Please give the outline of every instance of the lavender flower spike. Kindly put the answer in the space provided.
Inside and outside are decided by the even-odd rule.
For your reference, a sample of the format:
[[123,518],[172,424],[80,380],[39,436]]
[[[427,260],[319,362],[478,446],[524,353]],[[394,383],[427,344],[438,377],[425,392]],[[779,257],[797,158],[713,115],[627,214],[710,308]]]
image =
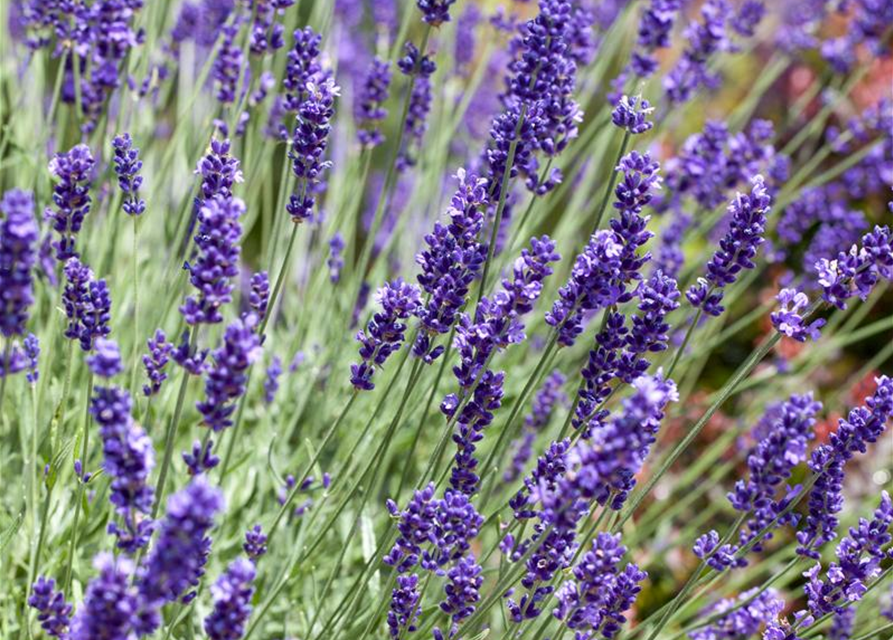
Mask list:
[[137,628],[141,631],[140,606],[136,588],[131,584],[135,565],[127,558],[116,558],[108,553],[102,553],[94,559],[94,566],[100,573],[90,581],[85,594],[84,600],[72,622],[69,640],[95,640],[99,638],[122,639],[136,636]]
[[372,62],[357,98],[354,116],[358,123],[358,139],[363,146],[371,148],[381,144],[384,140],[384,136],[380,130],[379,123],[387,117],[387,110],[383,105],[387,99],[392,74],[389,63],[376,57]]
[[30,192],[15,189],[5,192],[0,202],[0,212],[6,216],[0,224],[0,334],[8,338],[14,335],[23,335],[29,315],[29,308],[34,301],[32,271],[37,261],[37,245],[39,233],[34,214],[33,196]]
[[54,209],[48,208],[45,214],[46,218],[51,221],[54,229],[59,235],[59,240],[53,243],[57,260],[64,262],[79,255],[75,250],[75,239],[82,226],[85,216],[89,213],[91,202],[89,191],[95,162],[89,148],[83,144],[74,146],[68,153],[57,153],[48,165],[49,171],[58,182],[54,187],[53,194]]
[[246,623],[252,611],[251,598],[254,592],[253,582],[256,574],[254,564],[247,559],[239,557],[232,562],[210,589],[214,600],[214,610],[205,618],[203,627],[210,640],[237,640],[243,636]]
[[142,359],[149,383],[143,386],[143,394],[147,397],[151,397],[159,392],[163,383],[168,378],[165,370],[174,349],[174,345],[168,342],[165,334],[161,329],[157,329],[153,337],[147,341],[148,354],[143,355]]
[[[708,625],[689,634],[690,640],[714,640],[722,638],[756,637],[765,625],[775,620],[784,608],[784,603],[775,589],[768,589],[756,595],[757,589],[744,592],[737,598],[724,599],[704,609],[699,615],[703,617],[713,617],[727,611],[729,612]],[[746,605],[736,608],[737,603],[749,601]]]
[[647,100],[639,96],[631,97],[623,95],[612,113],[612,121],[614,125],[630,134],[638,135],[646,132],[653,127],[653,123],[647,120],[647,116],[653,113],[654,109]]
[[69,323],[64,335],[70,339],[78,339],[81,349],[86,352],[92,349],[95,340],[110,334],[111,304],[108,286],[105,280],[95,280],[92,271],[77,258],[73,257],[68,260],[64,270],[67,282],[63,294],[63,302]]
[[361,344],[359,354],[362,359],[361,363],[351,365],[351,384],[358,390],[371,390],[375,387],[372,381],[376,367],[381,367],[391,354],[399,349],[403,343],[406,326],[404,321],[416,312],[420,303],[418,288],[399,279],[380,288],[376,297],[382,308],[380,312],[375,313],[369,321],[365,330],[357,333],[356,338]]
[[44,577],[40,576],[32,587],[31,594],[28,599],[28,605],[38,611],[38,620],[42,628],[48,636],[62,640],[68,638],[68,633],[71,622],[72,606],[65,601],[63,593],[55,588],[55,581]]
[[762,176],[758,175],[752,179],[753,187],[750,194],[737,194],[736,199],[729,205],[729,213],[732,219],[729,230],[720,242],[720,248],[708,262],[706,278],[699,278],[697,285],[692,285],[686,295],[692,305],[702,309],[707,315],[718,316],[725,310],[721,304],[724,288],[735,281],[742,270],[755,268],[753,260],[759,247],[764,241],[766,218],[771,202]]
[[217,432],[232,426],[231,416],[236,407],[232,402],[245,393],[248,377],[247,372],[250,367],[261,355],[261,341],[255,330],[257,319],[256,315],[250,314],[241,319],[237,319],[226,328],[221,346],[212,353],[214,362],[208,373],[205,382],[205,400],[196,403],[197,408],[203,417],[203,424]]
[[820,318],[807,325],[804,324],[804,319],[800,312],[809,306],[809,300],[805,293],[792,289],[787,288],[781,290],[776,298],[781,306],[780,310],[770,314],[771,322],[777,331],[799,342],[804,342],[808,339],[815,341],[820,337],[820,330],[826,321]]
[[124,196],[123,209],[128,215],[139,216],[145,211],[146,205],[145,201],[139,198],[139,191],[143,183],[143,179],[139,172],[142,168],[143,164],[139,157],[139,149],[133,147],[133,142],[129,132],[116,137],[113,140],[112,145],[114,149],[114,169],[118,179],[118,184]]
[[449,8],[456,0],[416,0],[416,4],[423,15],[423,21],[429,24],[433,27],[439,27],[442,23],[450,21]]
[[107,379],[115,376],[122,372],[124,368],[121,358],[119,347],[115,341],[102,338],[100,338],[95,341],[94,351],[91,355],[87,357],[86,361],[91,372],[96,376]]
[[893,280],[893,248],[889,226],[876,226],[873,231],[863,236],[861,246],[853,245],[848,253],[841,252],[835,260],[821,259],[814,265],[823,291],[822,295],[825,301],[842,309],[846,309],[846,300],[854,295],[859,295],[861,299],[865,300],[879,279]]

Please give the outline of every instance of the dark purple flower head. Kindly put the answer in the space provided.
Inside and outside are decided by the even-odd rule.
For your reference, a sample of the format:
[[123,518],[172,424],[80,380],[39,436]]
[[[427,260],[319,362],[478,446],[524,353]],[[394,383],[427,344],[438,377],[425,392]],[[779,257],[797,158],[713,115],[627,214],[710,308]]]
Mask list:
[[173,348],[171,352],[171,358],[179,365],[190,375],[199,376],[206,370],[207,366],[205,361],[208,354],[208,350],[197,350],[194,345],[190,343],[190,332],[185,329],[181,336],[180,344]]
[[731,219],[730,228],[720,242],[720,249],[716,252],[708,263],[706,277],[699,279],[698,284],[692,285],[686,295],[690,303],[712,316],[719,316],[725,310],[721,304],[724,288],[735,281],[742,270],[755,268],[753,260],[759,247],[764,241],[766,218],[772,199],[768,194],[762,176],[757,175],[752,180],[753,186],[750,194],[738,194],[728,208]]
[[213,363],[207,373],[205,381],[205,399],[196,403],[197,408],[203,417],[202,424],[218,432],[233,425],[231,417],[235,407],[234,401],[245,393],[249,367],[261,356],[261,341],[256,332],[257,316],[250,314],[241,319],[234,320],[225,330],[221,346],[212,353]]
[[239,244],[242,228],[239,220],[246,210],[242,200],[218,195],[206,202],[199,212],[199,227],[195,237],[198,254],[193,263],[185,265],[190,274],[190,282],[197,291],[197,296],[189,296],[180,310],[188,324],[216,324],[224,320],[219,307],[232,301],[233,279],[239,275],[238,262],[241,250]]
[[442,23],[450,21],[449,8],[456,0],[416,0],[416,3],[423,16],[422,20],[434,27],[439,27]]
[[311,218],[315,203],[314,192],[322,182],[322,173],[332,165],[330,161],[324,160],[331,127],[330,122],[334,114],[334,102],[339,93],[339,89],[330,77],[317,84],[312,82],[307,85],[307,96],[298,109],[298,122],[292,137],[292,147],[289,153],[292,163],[292,169],[301,190],[291,194],[289,202],[286,208],[294,223],[301,223]]
[[140,426],[133,422],[131,415],[131,398],[127,392],[117,387],[97,387],[89,409],[98,426],[103,445],[103,469],[112,480],[109,498],[122,521],[109,523],[108,531],[117,537],[117,547],[130,554],[147,545],[154,526],[148,516],[152,508],[154,493],[147,481],[154,466],[154,451],[151,440]]
[[84,596],[84,600],[72,622],[70,640],[95,640],[99,638],[122,639],[135,636],[135,631],[139,624],[140,604],[136,589],[132,584],[134,564],[126,558],[116,558],[108,553],[101,553],[94,559],[94,566],[99,573],[89,582]]
[[244,635],[246,623],[252,611],[251,600],[254,590],[254,582],[256,571],[253,562],[240,557],[234,560],[211,587],[214,607],[211,613],[205,618],[203,627],[210,640],[239,640]]
[[384,142],[384,137],[379,128],[380,122],[387,117],[387,109],[382,105],[387,101],[392,73],[388,62],[376,57],[372,62],[358,93],[354,116],[358,123],[358,137],[361,144],[367,147],[374,147]]
[[263,534],[261,525],[257,524],[246,532],[245,537],[245,542],[243,545],[243,549],[246,554],[255,564],[259,558],[267,553],[267,536]]
[[873,231],[863,236],[861,246],[853,245],[847,253],[840,252],[835,260],[822,259],[817,262],[814,268],[818,277],[818,283],[822,287],[824,300],[842,309],[846,309],[846,300],[854,295],[859,295],[861,299],[865,300],[879,279],[893,280],[893,247],[889,228],[885,226],[876,226]]
[[654,124],[646,119],[654,110],[648,101],[640,96],[630,97],[623,95],[612,113],[612,120],[615,126],[622,129],[631,134],[640,134],[650,130]]
[[360,345],[359,354],[362,359],[361,363],[351,365],[351,384],[358,390],[370,390],[374,388],[372,380],[376,368],[381,367],[391,354],[399,349],[402,345],[406,328],[405,320],[416,313],[420,303],[418,288],[399,279],[393,282],[385,284],[378,292],[376,297],[382,311],[375,313],[368,323],[365,330],[357,333],[356,338]]
[[270,285],[267,271],[261,271],[252,275],[250,283],[251,290],[249,296],[249,305],[260,321],[266,316],[270,295]]
[[213,454],[213,440],[209,439],[205,444],[198,440],[194,441],[191,453],[183,452],[181,454],[183,460],[187,467],[188,475],[195,476],[205,473],[219,464],[219,458]]
[[197,164],[194,174],[201,176],[200,195],[195,198],[194,205],[194,210],[197,215],[203,205],[218,195],[228,200],[233,196],[232,189],[235,184],[243,181],[243,175],[239,167],[239,160],[230,154],[231,144],[229,140],[220,140],[213,138],[210,143],[210,147],[207,152]]
[[142,361],[145,368],[149,384],[143,386],[143,394],[147,397],[155,395],[160,391],[162,384],[167,378],[166,368],[175,345],[168,342],[165,334],[161,329],[157,329],[153,338],[147,340],[148,353],[143,355]]
[[720,638],[756,637],[767,624],[775,620],[785,607],[785,603],[774,589],[767,589],[758,593],[758,589],[753,589],[743,593],[736,598],[723,599],[701,611],[700,617],[704,618],[722,615],[709,624],[688,634],[691,640],[716,640]]
[[406,118],[403,126],[407,135],[404,138],[404,147],[397,158],[398,168],[404,169],[415,164],[418,151],[428,127],[427,120],[432,101],[432,91],[430,77],[436,69],[434,61],[428,56],[422,56],[416,47],[410,42],[406,42],[406,53],[402,59],[398,61],[398,66],[402,73],[414,76],[411,95]]
[[0,224],[0,333],[8,339],[15,335],[23,335],[29,314],[29,308],[33,302],[33,282],[32,271],[37,261],[37,245],[39,233],[34,214],[33,198],[31,192],[13,189],[4,193],[0,205],[0,211],[5,217]]
[[47,208],[46,218],[51,221],[54,229],[59,235],[59,240],[53,243],[57,260],[64,262],[79,255],[75,249],[75,239],[82,226],[85,216],[89,213],[91,202],[89,193],[95,162],[89,148],[83,144],[79,144],[66,153],[57,153],[48,165],[49,170],[57,182],[54,187],[53,198],[55,209]]
[[825,320],[820,318],[807,325],[801,313],[810,306],[806,294],[795,289],[786,288],[781,290],[776,298],[780,305],[780,310],[770,314],[771,322],[777,331],[800,342],[804,342],[808,339],[815,341],[820,337],[820,328],[825,325]]
[[877,389],[870,397],[866,398],[864,405],[851,410],[846,419],[840,419],[837,430],[830,435],[829,442],[813,450],[808,466],[818,477],[809,494],[807,517],[796,538],[800,544],[797,553],[818,559],[817,550],[825,543],[835,538],[838,521],[836,515],[843,507],[843,485],[846,463],[857,453],[865,453],[868,445],[877,441],[886,429],[887,424],[893,417],[893,380],[885,375],[876,379]]
[[224,507],[223,496],[220,490],[211,486],[203,476],[199,475],[194,478],[187,487],[170,497],[167,503],[167,514],[160,527],[159,535],[141,570],[138,586],[142,600],[158,608],[166,602],[174,602],[186,594],[187,590],[198,585],[210,552],[211,540],[207,535],[214,523],[214,518]]
[[293,44],[288,53],[285,76],[282,83],[286,89],[285,105],[286,111],[297,112],[307,95],[308,82],[318,82],[322,73],[322,68],[319,62],[320,50],[322,38],[308,26],[301,29],[295,30],[293,34]]
[[739,8],[737,13],[730,21],[732,28],[740,35],[744,37],[753,37],[766,12],[766,8],[764,4],[761,0],[745,0]]
[[63,300],[69,323],[64,335],[70,339],[78,339],[83,351],[90,351],[96,339],[104,337],[110,334],[111,304],[108,287],[105,280],[95,280],[92,271],[77,258],[73,257],[68,260],[65,266],[66,285],[63,295]]
[[417,279],[423,291],[429,295],[429,301],[418,310],[420,330],[413,348],[413,354],[431,362],[443,352],[443,347],[432,349],[431,340],[438,335],[447,333],[455,322],[459,309],[464,305],[468,290],[481,268],[486,256],[486,247],[477,240],[484,223],[484,209],[487,203],[486,181],[473,175],[467,176],[464,169],[459,169],[456,175],[460,185],[452,197],[446,213],[449,218],[449,224],[435,223],[433,232],[424,237],[427,247],[416,255],[416,261],[422,269]]
[[25,379],[31,384],[35,384],[38,380],[39,376],[38,363],[40,351],[39,340],[33,333],[29,333],[23,341],[23,347],[24,353],[28,360],[28,372]]
[[340,281],[341,275],[341,271],[344,265],[343,251],[346,246],[343,235],[339,232],[336,232],[329,241],[329,246],[330,254],[327,260],[327,265],[329,269],[329,279],[331,283],[336,284]]
[[601,637],[609,640],[617,634],[626,619],[624,613],[634,604],[640,589],[638,584],[648,576],[634,564],[628,564],[621,572],[619,564],[627,549],[620,542],[620,534],[599,533],[593,542],[591,550],[584,554],[574,569],[574,579],[564,583],[557,593],[558,605],[552,614],[564,621],[567,627],[577,632],[577,637]]
[[391,594],[391,603],[387,618],[389,633],[392,638],[399,638],[402,633],[410,633],[417,630],[417,624],[420,613],[419,601],[420,597],[418,590],[418,575],[397,575],[397,583]]
[[264,400],[267,405],[272,404],[275,398],[276,393],[279,388],[279,378],[283,372],[282,364],[281,360],[278,356],[274,356],[266,370],[266,377],[263,384],[264,390]]
[[103,378],[110,378],[122,372],[124,368],[119,348],[117,344],[114,340],[100,338],[95,341],[93,353],[88,356],[86,361],[92,373],[96,376]]
[[699,87],[712,88],[718,83],[718,78],[709,68],[708,63],[714,54],[728,47],[728,40],[725,26],[731,10],[727,0],[709,0],[702,5],[700,12],[703,22],[691,22],[685,33],[688,43],[681,57],[671,71],[664,77],[663,88],[670,102],[676,104],[688,101]]
[[473,555],[468,555],[459,559],[447,573],[448,580],[444,586],[445,599],[440,603],[440,609],[451,617],[451,637],[458,632],[458,625],[475,611],[475,604],[481,600],[480,589],[483,583],[482,568],[476,561]]
[[124,196],[123,209],[128,215],[136,216],[140,215],[145,211],[146,205],[145,201],[139,198],[139,191],[143,182],[143,178],[140,174],[143,164],[139,157],[140,150],[133,147],[133,142],[129,133],[125,133],[114,138],[112,144],[114,151],[114,169],[118,179],[118,184]]
[[[733,491],[727,497],[735,509],[750,516],[743,527],[738,542],[739,546],[747,545],[765,528],[776,520],[788,505],[792,493],[789,489],[777,495],[782,484],[791,476],[793,469],[807,458],[808,443],[814,436],[815,415],[822,409],[821,403],[814,401],[811,393],[801,396],[793,395],[786,402],[771,405],[754,430],[755,437],[759,438],[758,444],[749,452],[747,459],[748,474],[746,478],[738,480]],[[751,547],[754,552],[761,551],[763,541],[772,537],[772,532],[768,531]],[[789,517],[782,517],[775,526],[795,522]]]
[[68,638],[68,632],[71,622],[72,606],[65,601],[63,593],[55,588],[55,581],[44,577],[40,576],[32,587],[31,594],[28,598],[28,605],[36,610],[41,627],[48,636],[63,640]]

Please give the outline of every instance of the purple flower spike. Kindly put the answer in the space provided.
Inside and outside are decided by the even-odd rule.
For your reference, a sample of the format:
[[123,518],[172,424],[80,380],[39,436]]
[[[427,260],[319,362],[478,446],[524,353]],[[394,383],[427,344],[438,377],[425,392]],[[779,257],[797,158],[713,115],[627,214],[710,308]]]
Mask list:
[[410,633],[417,630],[417,623],[420,612],[418,604],[420,597],[418,590],[418,574],[407,575],[401,575],[397,577],[397,586],[392,591],[391,604],[387,619],[390,634],[392,638],[398,638],[403,630]]
[[853,245],[848,253],[841,252],[835,260],[821,259],[815,265],[819,284],[823,290],[824,301],[846,310],[846,300],[854,295],[859,295],[862,300],[866,299],[879,279],[893,280],[893,247],[889,228],[885,226],[876,226],[873,231],[863,236],[861,246]]
[[434,27],[438,27],[445,22],[450,21],[449,8],[456,0],[416,0],[416,3],[423,16],[422,20]]
[[91,198],[89,193],[95,162],[89,148],[83,144],[78,144],[66,153],[57,153],[50,162],[48,167],[50,172],[57,181],[53,193],[53,199],[56,209],[48,208],[45,215],[52,223],[54,229],[59,235],[59,240],[53,243],[58,261],[63,262],[79,255],[75,250],[75,239],[82,226],[85,216],[90,212]]
[[245,632],[245,625],[252,611],[251,600],[254,590],[254,582],[256,571],[253,563],[245,558],[236,558],[210,589],[214,602],[214,610],[205,618],[203,627],[210,640],[239,640]]
[[268,274],[265,270],[254,274],[251,278],[250,284],[251,290],[249,296],[249,305],[260,321],[266,316],[270,295],[270,286]]
[[424,237],[427,247],[416,255],[416,262],[422,267],[418,282],[424,292],[430,295],[428,302],[418,310],[420,329],[412,353],[430,363],[443,352],[443,347],[432,348],[431,342],[434,337],[447,333],[455,323],[459,310],[464,304],[470,286],[480,270],[486,258],[486,247],[477,240],[484,223],[484,209],[487,202],[486,181],[473,175],[467,176],[464,169],[459,168],[456,175],[459,187],[451,199],[447,213],[449,224],[435,223],[433,232]]
[[230,154],[231,145],[229,140],[219,140],[215,138],[211,140],[209,149],[204,157],[198,163],[194,173],[201,176],[200,196],[196,197],[194,203],[194,211],[198,214],[204,204],[218,195],[228,200],[233,198],[232,188],[235,184],[243,181],[243,175],[239,167],[239,160]]
[[40,351],[39,340],[33,333],[29,333],[25,338],[23,342],[24,353],[28,360],[28,372],[25,379],[31,384],[35,384],[38,380],[39,376],[38,364]]
[[94,375],[99,377],[108,379],[122,372],[124,369],[119,348],[116,341],[100,338],[95,341],[94,351],[86,360],[89,368]]
[[622,97],[612,113],[612,118],[613,124],[619,128],[623,129],[630,134],[641,134],[649,130],[653,127],[653,123],[647,120],[648,115],[652,113],[654,109],[647,100],[639,96],[631,97],[624,95]]
[[300,106],[298,112],[298,122],[292,137],[292,148],[289,155],[292,161],[292,170],[301,188],[290,196],[289,204],[285,207],[295,223],[300,223],[310,219],[315,205],[314,192],[322,182],[322,173],[331,166],[331,162],[324,159],[331,127],[330,121],[334,114],[334,102],[339,93],[339,89],[329,77],[318,84],[308,83],[307,88],[308,96]]
[[88,585],[84,596],[84,600],[72,622],[70,640],[94,640],[98,638],[107,638],[122,639],[134,636],[139,624],[140,604],[136,589],[132,584],[134,564],[125,558],[116,558],[108,553],[102,553],[94,559],[94,567],[99,573]]
[[63,640],[68,638],[68,632],[71,622],[72,606],[65,601],[63,593],[55,588],[55,581],[44,577],[40,576],[32,587],[31,594],[28,599],[28,605],[38,611],[38,620],[42,628],[48,636]]
[[832,433],[827,444],[823,444],[814,450],[809,461],[809,467],[818,477],[810,492],[808,502],[808,514],[797,536],[800,547],[796,550],[802,555],[818,559],[818,549],[825,543],[835,538],[838,521],[836,515],[843,507],[843,485],[846,463],[857,453],[864,453],[868,445],[877,441],[886,429],[887,424],[893,417],[893,380],[885,375],[876,379],[877,388],[873,395],[867,398],[864,405],[851,410],[846,419],[840,419],[837,430]]
[[87,352],[92,349],[95,340],[110,334],[111,304],[108,287],[105,280],[95,280],[92,271],[77,258],[73,257],[69,259],[65,266],[66,285],[63,294],[63,300],[69,323],[64,335],[70,339],[78,339],[82,350]]
[[559,605],[552,613],[559,619],[564,620],[568,628],[576,631],[578,637],[594,637],[599,635],[607,640],[616,636],[626,619],[624,613],[633,606],[641,588],[638,584],[647,577],[647,573],[641,570],[634,564],[629,564],[620,572],[619,564],[627,549],[620,542],[620,534],[599,533],[593,542],[591,550],[584,554],[573,573],[575,579],[564,583],[557,593]]
[[207,374],[205,382],[205,400],[195,403],[203,418],[202,424],[217,432],[232,426],[231,416],[236,406],[232,403],[245,393],[248,377],[247,373],[250,366],[261,356],[261,341],[255,330],[257,319],[252,313],[228,325],[225,331],[222,344],[212,355],[214,362]]
[[281,360],[278,356],[274,356],[271,361],[266,371],[266,378],[264,382],[264,399],[266,404],[269,405],[273,403],[276,393],[279,388],[279,378],[283,372],[282,364]]
[[341,271],[344,265],[343,251],[346,246],[343,236],[340,232],[336,232],[329,241],[330,256],[327,260],[327,265],[329,269],[329,278],[331,283],[336,284],[340,281],[341,275]]
[[374,390],[373,378],[376,367],[381,367],[392,353],[398,350],[402,345],[406,328],[405,320],[416,313],[420,303],[418,288],[399,279],[380,288],[376,297],[382,308],[380,312],[375,313],[369,321],[365,330],[357,333],[356,338],[361,344],[359,354],[362,359],[361,363],[351,365],[351,384],[358,390]]
[[29,308],[34,301],[32,271],[37,261],[37,245],[39,233],[34,214],[34,206],[32,193],[17,189],[5,192],[0,203],[0,210],[6,217],[0,224],[0,333],[8,338],[14,335],[23,335],[29,315]]
[[112,144],[114,151],[114,169],[118,179],[118,185],[124,195],[123,209],[128,215],[139,216],[145,211],[146,205],[145,201],[139,198],[139,191],[143,183],[143,179],[139,172],[142,168],[143,164],[139,157],[139,149],[133,147],[133,142],[129,133],[125,133],[114,138]]
[[216,99],[224,105],[233,103],[238,100],[237,92],[239,91],[240,76],[248,71],[243,71],[246,62],[244,53],[240,47],[235,41],[239,31],[240,26],[238,22],[222,26],[223,40],[212,67],[212,76],[217,86]]
[[154,336],[147,341],[148,354],[144,354],[142,358],[149,384],[143,386],[143,394],[147,397],[151,397],[159,392],[163,383],[168,377],[165,370],[174,349],[174,345],[168,342],[165,334],[161,329],[157,329]]
[[354,116],[358,123],[358,137],[361,144],[366,147],[374,147],[384,142],[384,136],[379,129],[379,125],[387,116],[387,109],[382,105],[387,101],[392,74],[389,63],[376,57],[372,62],[360,89],[356,104]]
[[524,427],[525,433],[513,443],[512,448],[515,452],[511,464],[504,473],[503,478],[504,482],[510,482],[518,478],[523,472],[524,468],[532,454],[532,446],[537,433],[547,425],[555,406],[567,402],[567,397],[562,388],[566,381],[566,377],[557,369],[549,374],[541,387],[534,395],[531,413],[525,417]]
[[[689,634],[690,640],[716,640],[720,638],[756,637],[767,624],[775,620],[785,607],[785,603],[774,589],[768,589],[757,594],[757,588],[742,593],[738,598],[723,599],[706,608],[700,614],[701,618],[712,617],[729,611],[708,625]],[[738,603],[749,601],[743,607]]]
[[686,295],[692,305],[701,309],[710,316],[719,316],[725,309],[721,304],[724,288],[736,281],[739,273],[743,270],[753,269],[756,265],[753,261],[759,247],[764,241],[766,218],[772,199],[768,194],[762,176],[758,175],[752,179],[753,187],[751,193],[746,195],[739,193],[729,207],[731,222],[729,230],[720,242],[720,249],[716,252],[708,263],[706,277],[698,279],[698,284],[691,286]]
[[287,91],[285,98],[285,110],[296,113],[307,96],[308,83],[318,81],[322,73],[322,68],[319,63],[320,49],[322,38],[309,27],[294,31],[293,36],[294,42],[292,48],[288,53],[288,57],[283,85]]
[[245,212],[245,204],[238,198],[230,199],[220,195],[206,202],[199,212],[199,229],[194,238],[199,252],[194,264],[187,263],[191,284],[198,292],[197,296],[189,296],[180,310],[188,324],[215,324],[224,321],[219,307],[230,302],[234,285],[231,280],[239,274],[238,262],[241,251],[239,241],[242,231],[239,219]]
[[731,10],[727,0],[707,0],[700,11],[703,22],[692,22],[685,32],[688,44],[677,64],[663,79],[663,88],[671,103],[677,104],[689,101],[699,87],[712,88],[719,82],[714,72],[709,71],[708,63],[713,55],[729,46],[725,26]]
[[[211,539],[207,535],[214,523],[214,518],[224,507],[223,496],[219,489],[212,487],[203,476],[196,476],[187,487],[169,498],[167,504],[167,514],[161,525],[159,535],[141,571],[138,587],[141,599],[156,610],[166,602],[175,602],[185,595],[187,590],[198,585],[211,549]],[[147,624],[149,634],[160,626],[160,617]]]
[[263,534],[261,525],[257,524],[246,532],[245,537],[245,542],[243,545],[243,549],[246,554],[255,564],[259,558],[267,553],[267,536]]
[[117,537],[117,547],[131,554],[148,544],[153,528],[153,523],[148,517],[154,501],[154,492],[147,482],[154,465],[154,451],[151,440],[142,428],[133,422],[131,415],[131,398],[127,392],[117,387],[97,387],[89,409],[98,426],[103,445],[103,470],[112,478],[110,499],[121,519],[121,524],[111,522],[107,531]]
[[770,314],[771,322],[777,331],[800,342],[804,342],[808,339],[818,340],[820,336],[820,329],[827,322],[823,319],[817,319],[808,325],[804,325],[804,319],[800,312],[809,306],[809,300],[805,293],[792,289],[782,289],[776,298],[781,306],[781,310]]
[[217,456],[213,455],[213,440],[209,440],[203,446],[201,442],[197,440],[193,443],[192,453],[183,452],[181,454],[190,476],[196,476],[212,469],[218,465],[220,460]]

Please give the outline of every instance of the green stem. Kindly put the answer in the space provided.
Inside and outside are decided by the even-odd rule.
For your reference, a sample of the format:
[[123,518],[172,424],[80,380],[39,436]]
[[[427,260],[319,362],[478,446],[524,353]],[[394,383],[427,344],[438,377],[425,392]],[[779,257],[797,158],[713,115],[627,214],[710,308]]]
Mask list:
[[78,488],[76,496],[75,509],[70,537],[69,554],[65,576],[65,586],[63,593],[70,597],[73,574],[74,557],[77,543],[79,518],[85,490],[85,482],[83,478],[87,468],[89,451],[90,401],[93,390],[93,374],[90,370],[87,377],[85,410],[82,433],[82,447],[80,460],[81,464],[81,474],[78,474]]
[[[665,379],[670,379],[693,334],[699,322],[703,312],[702,307],[698,307],[696,312],[693,317],[682,342],[679,346],[675,353],[672,361],[665,375]],[[708,291],[706,297],[709,297],[713,291],[713,286]]]
[[591,233],[598,231],[606,211],[611,194],[614,188],[616,178],[619,171],[618,166],[625,154],[629,144],[631,136],[630,132],[626,130],[622,139],[620,148],[615,162],[611,169],[611,173],[606,185],[604,193],[601,202],[597,211],[596,218]]

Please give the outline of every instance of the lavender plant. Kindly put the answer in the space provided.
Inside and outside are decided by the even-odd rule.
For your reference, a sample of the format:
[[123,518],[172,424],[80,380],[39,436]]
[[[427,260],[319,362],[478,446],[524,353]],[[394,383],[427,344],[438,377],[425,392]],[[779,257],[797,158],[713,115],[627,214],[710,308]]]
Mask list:
[[432,640],[868,640],[891,637],[893,356],[893,99],[889,84],[893,6],[888,0],[762,2],[758,0],[344,0],[296,2],[292,0],[12,0],[0,4],[0,503],[0,637],[29,639]]

